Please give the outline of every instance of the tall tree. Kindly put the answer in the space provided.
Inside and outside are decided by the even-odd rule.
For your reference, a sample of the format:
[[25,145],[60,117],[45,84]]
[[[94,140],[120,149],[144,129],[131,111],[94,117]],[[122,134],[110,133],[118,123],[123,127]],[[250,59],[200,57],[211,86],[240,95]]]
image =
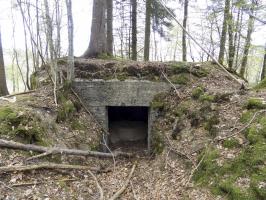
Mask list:
[[265,42],[264,53],[264,57],[262,71],[261,75],[261,79],[262,81],[265,77],[266,79],[266,44]]
[[[229,51],[228,62],[228,66],[229,70],[232,70],[233,68],[235,50],[234,35],[234,20],[232,12],[232,7],[229,12],[228,21],[228,40],[229,48],[228,46]],[[239,12],[238,15],[239,17]]]
[[1,29],[0,32],[0,96],[8,95],[8,91],[6,81],[5,69],[4,65],[3,50],[2,46],[1,33]]
[[226,39],[227,31],[227,24],[229,23],[227,23],[229,19],[230,5],[230,0],[225,0],[224,15],[223,23],[222,28],[222,32],[220,42],[220,48],[219,55],[218,59],[219,63],[223,64],[224,60],[225,50]]
[[68,62],[67,79],[70,81],[74,79],[74,52],[73,37],[74,32],[72,10],[72,0],[66,0],[67,13],[68,25]]
[[145,33],[144,50],[144,60],[147,61],[149,60],[150,42],[151,26],[151,13],[152,9],[151,4],[152,0],[146,0],[146,9],[145,26]]
[[106,0],[107,10],[107,51],[108,55],[112,56],[113,54],[113,0]]
[[87,58],[92,57],[96,57],[101,54],[106,53],[107,53],[106,40],[107,42],[106,33],[106,21],[105,17],[106,5],[106,0],[94,0],[93,3],[92,23],[91,27],[91,31],[89,47],[88,48],[83,55],[83,57]]
[[[186,63],[187,59],[187,49],[186,36],[186,32],[187,31],[183,30],[182,35],[182,55],[183,61],[185,61]],[[184,0],[184,11],[183,22],[183,26],[186,30],[187,26],[188,10],[188,8],[189,0]]]
[[249,15],[248,23],[248,27],[247,34],[245,42],[243,56],[241,64],[240,72],[240,76],[244,77],[244,76],[246,69],[248,58],[249,51],[251,44],[251,37],[254,27],[254,17],[252,16],[254,13],[254,7],[252,7],[251,10],[251,15]]
[[137,60],[137,0],[131,0],[132,16],[132,33],[131,31],[132,37],[132,60]]

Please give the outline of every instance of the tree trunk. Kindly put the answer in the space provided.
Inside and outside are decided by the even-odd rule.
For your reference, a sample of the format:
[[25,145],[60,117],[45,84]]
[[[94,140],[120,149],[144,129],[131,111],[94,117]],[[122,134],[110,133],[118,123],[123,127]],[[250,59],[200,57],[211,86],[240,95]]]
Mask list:
[[150,41],[151,25],[151,2],[153,1],[149,0],[146,0],[146,10],[145,27],[145,33],[144,50],[144,60],[147,61],[149,60],[150,45]]
[[84,58],[96,57],[100,55],[101,54],[107,53],[106,43],[107,39],[106,34],[106,22],[105,18],[106,4],[106,0],[94,0],[93,3],[93,11],[92,18],[91,33],[89,46],[88,48],[83,55]]
[[[248,58],[249,51],[251,43],[251,37],[254,27],[254,19],[250,14],[248,22],[248,26],[247,35],[244,48],[243,56],[241,66],[240,72],[240,76],[244,77],[246,69]],[[251,11],[253,15],[253,8]]]
[[113,55],[113,0],[106,0],[107,10],[107,54],[111,56]]
[[229,15],[230,7],[230,0],[225,0],[224,17],[222,29],[222,31],[220,43],[220,48],[219,55],[218,59],[219,63],[223,64],[224,60],[225,48],[226,40],[227,28],[227,24],[229,23],[227,23]]
[[234,58],[235,51],[234,36],[234,34],[233,36],[234,32],[234,21],[232,13],[232,11],[230,11],[228,25],[228,34],[229,48],[228,65],[230,72],[233,68]]
[[68,62],[67,79],[70,81],[74,79],[74,54],[73,35],[74,29],[72,13],[72,0],[66,0],[67,13],[68,25]]
[[1,33],[1,29],[0,32],[0,96],[3,96],[8,95],[8,91],[6,83],[6,79],[5,70],[4,63],[3,50],[2,46]]
[[[187,60],[187,47],[186,38],[186,34],[185,30],[183,30],[182,37],[182,57],[184,62],[188,61]],[[187,26],[188,10],[188,6],[189,0],[185,0],[184,3],[184,13],[183,22],[183,26],[186,30]]]
[[266,76],[266,44],[265,42],[264,54],[264,58],[262,70],[261,79],[262,81]]
[[132,60],[137,60],[137,0],[131,0],[132,12]]

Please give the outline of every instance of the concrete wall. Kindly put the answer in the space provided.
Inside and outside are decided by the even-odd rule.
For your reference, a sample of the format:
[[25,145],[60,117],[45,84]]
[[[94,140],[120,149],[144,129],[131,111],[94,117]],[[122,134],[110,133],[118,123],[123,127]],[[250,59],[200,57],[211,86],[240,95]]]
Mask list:
[[[106,106],[145,106],[149,107],[151,102],[157,93],[170,91],[171,85],[163,82],[137,81],[138,80],[125,80],[127,81],[111,80],[106,81],[104,80],[93,80],[75,79],[73,86],[75,90],[79,95],[82,99],[86,105],[95,116],[97,118],[98,122],[102,124],[105,129],[108,130],[108,116]],[[149,138],[151,133],[150,132],[155,112],[150,109],[149,114],[149,124],[148,143],[150,144]]]

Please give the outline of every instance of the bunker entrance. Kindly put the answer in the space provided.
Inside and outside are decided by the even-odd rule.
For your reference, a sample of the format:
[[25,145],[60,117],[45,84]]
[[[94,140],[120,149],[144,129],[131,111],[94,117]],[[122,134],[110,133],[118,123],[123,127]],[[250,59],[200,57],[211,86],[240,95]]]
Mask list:
[[113,106],[108,108],[108,123],[110,136],[109,137],[109,145],[112,149],[116,149],[120,148],[124,151],[130,150],[137,151],[147,149],[148,145],[148,115],[149,111],[148,107],[119,107]]

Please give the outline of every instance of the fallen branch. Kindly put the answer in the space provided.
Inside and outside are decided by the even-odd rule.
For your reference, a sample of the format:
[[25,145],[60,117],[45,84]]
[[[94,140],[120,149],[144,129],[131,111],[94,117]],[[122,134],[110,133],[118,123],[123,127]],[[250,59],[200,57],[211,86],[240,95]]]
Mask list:
[[99,182],[96,176],[90,171],[88,171],[93,178],[96,183],[97,188],[98,188],[100,195],[100,200],[104,200],[104,193],[102,188],[100,184],[99,183]]
[[239,134],[240,133],[249,127],[254,120],[256,119],[257,115],[258,115],[262,113],[266,112],[266,110],[259,110],[261,111],[257,111],[253,116],[249,122],[242,128],[238,131],[232,134],[221,138],[218,137],[214,140],[219,141],[221,141],[232,137]]
[[108,158],[119,157],[131,157],[134,155],[133,154],[122,152],[120,152],[106,153],[94,151],[87,151],[75,149],[71,149],[59,148],[54,147],[50,148],[36,145],[28,144],[24,144],[12,141],[8,141],[6,140],[0,139],[0,147],[4,147],[13,149],[17,149],[27,151],[32,151],[41,153],[50,152],[52,153],[50,154],[61,154],[72,155],[83,156],[102,157]]
[[37,90],[30,90],[28,91],[17,93],[12,94],[1,97],[2,98],[9,98],[15,96],[26,94],[32,93],[36,91]]
[[61,164],[49,163],[39,163],[41,164],[30,165],[12,166],[8,166],[0,167],[0,173],[13,172],[19,172],[35,170],[46,169],[54,169],[73,170],[80,170],[89,171],[90,174],[90,171],[102,172],[106,172],[109,170],[102,170],[99,168],[94,168],[86,166],[76,165]]
[[120,196],[126,189],[128,185],[129,184],[135,170],[136,166],[136,164],[134,164],[128,177],[128,178],[122,187],[108,200],[115,200],[120,197]]
[[161,72],[164,77],[171,85],[174,89],[179,99],[181,98],[180,94],[177,89],[175,85],[171,82],[163,71]]
[[44,157],[52,154],[52,151],[48,151],[46,152],[45,152],[41,154],[27,158],[26,161],[29,161]]
[[198,164],[194,167],[196,168],[192,168],[194,169],[192,170],[188,179],[185,185],[186,188],[187,186],[191,180],[195,172],[199,167],[203,161],[206,155],[206,152],[202,157]]

